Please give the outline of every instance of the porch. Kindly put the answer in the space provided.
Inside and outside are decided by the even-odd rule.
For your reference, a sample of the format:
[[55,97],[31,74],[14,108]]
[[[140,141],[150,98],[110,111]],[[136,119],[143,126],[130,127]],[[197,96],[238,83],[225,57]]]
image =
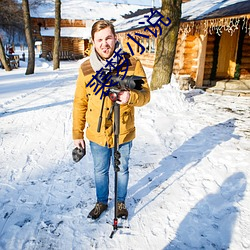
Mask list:
[[235,96],[250,97],[250,80],[240,80],[228,79],[226,80],[221,80],[216,82],[215,85],[216,86],[205,88],[206,92],[211,93],[225,95]]

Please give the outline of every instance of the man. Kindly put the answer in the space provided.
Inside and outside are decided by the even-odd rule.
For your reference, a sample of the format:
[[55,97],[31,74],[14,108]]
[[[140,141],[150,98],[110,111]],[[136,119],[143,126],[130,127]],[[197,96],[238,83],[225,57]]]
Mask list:
[[118,94],[118,98],[116,102],[120,105],[120,123],[119,146],[119,151],[121,155],[118,175],[117,214],[118,218],[124,217],[127,218],[128,214],[125,204],[125,199],[127,194],[128,178],[129,177],[128,164],[132,142],[135,137],[134,116],[134,106],[142,106],[149,102],[150,98],[150,91],[146,79],[145,73],[140,62],[127,54],[122,56],[123,58],[118,57],[115,53],[121,51],[121,45],[117,40],[113,24],[108,21],[100,20],[93,24],[91,33],[93,44],[93,49],[89,59],[82,64],[79,70],[73,106],[73,138],[75,146],[80,147],[85,147],[84,135],[83,131],[87,122],[86,136],[90,142],[90,146],[93,158],[97,202],[95,206],[89,213],[88,218],[97,219],[108,207],[109,183],[109,173],[110,163],[113,159],[114,145],[113,122],[114,114],[112,114],[112,119],[107,119],[112,109],[112,101],[106,96],[102,116],[104,118],[101,124],[100,132],[97,132],[98,122],[102,105],[101,92],[96,96],[95,87],[91,87],[90,83],[98,70],[107,69],[107,60],[112,60],[112,65],[117,66],[122,65],[125,60],[125,55],[128,60],[128,67],[126,73],[127,76],[132,75],[142,76],[144,83],[141,90],[131,89],[133,90],[121,90]]

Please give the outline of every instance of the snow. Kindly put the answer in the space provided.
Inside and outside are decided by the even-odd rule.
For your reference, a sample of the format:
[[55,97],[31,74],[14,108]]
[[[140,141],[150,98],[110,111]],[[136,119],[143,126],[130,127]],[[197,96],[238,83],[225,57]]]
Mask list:
[[[26,63],[21,60],[21,67],[10,72],[0,71],[0,223],[0,249],[8,250],[19,249],[127,249],[157,250],[164,249],[250,249],[249,233],[250,229],[250,193],[249,189],[250,177],[250,104],[250,98],[224,96],[209,94],[199,90],[180,91],[174,78],[171,83],[158,90],[151,92],[151,102],[144,107],[136,108],[136,118],[137,136],[133,143],[130,165],[130,177],[128,190],[127,205],[129,213],[128,223],[130,228],[119,228],[113,239],[109,238],[112,228],[114,212],[113,172],[111,167],[110,199],[108,211],[96,222],[91,223],[85,218],[95,203],[95,192],[93,174],[93,164],[89,147],[87,142],[87,155],[78,163],[74,163],[71,156],[73,145],[71,137],[72,105],[78,69],[82,61],[61,61],[61,69],[53,71],[52,63],[37,57],[36,62],[35,74],[25,76]],[[152,70],[145,68],[149,81]]]
[[[188,2],[183,4],[182,5],[182,18],[188,21],[198,19],[203,19],[209,14],[216,10],[218,10],[229,6],[232,5],[245,2],[249,1],[247,0],[207,0],[203,1],[197,0],[192,0]],[[245,13],[249,13],[249,8],[248,11],[244,12]]]
[[148,5],[150,7],[154,6],[158,7],[161,6],[161,2],[163,1],[160,0],[99,0],[97,1],[101,3],[104,2],[108,2],[120,4],[129,4],[144,5],[142,6]]
[[[84,39],[89,39],[91,36],[91,28],[87,27],[63,27],[59,30],[61,31],[60,36],[63,37],[76,37]],[[42,28],[41,31],[41,35],[44,36],[51,36],[53,37],[55,33],[55,28],[45,28],[47,29]]]
[[[62,19],[81,20],[96,20],[102,18],[110,20],[120,18],[122,15],[130,13],[130,11],[134,12],[139,9],[150,7],[147,5],[141,5],[141,2],[137,3],[129,4],[126,3],[118,4],[107,1],[99,3],[98,1],[92,0],[84,0],[86,1],[78,0],[71,0],[73,1],[65,0],[61,0],[61,15]],[[44,4],[35,9],[30,10],[32,17],[49,18],[54,18],[55,14],[54,10],[56,5],[51,1],[46,0]]]
[[[159,15],[156,13],[152,15],[152,13],[150,9],[148,14],[146,14],[138,15],[127,19],[121,18],[114,22],[115,29],[117,33],[133,30],[141,28],[148,26],[150,26],[148,22],[147,21],[147,17],[144,16],[153,16],[150,18],[150,22],[152,23],[156,23],[159,18]],[[167,19],[163,21],[165,24],[169,24],[169,22]]]
[[[208,17],[213,11],[232,6],[237,3],[243,3],[249,0],[232,0],[228,1],[220,0],[203,0],[205,1],[197,0],[192,0],[182,4],[182,12],[181,19],[184,21],[189,21],[201,19],[207,19]],[[128,18],[127,19],[121,18],[114,22],[115,27],[117,32],[123,32],[131,30],[140,29],[150,25],[145,16],[150,16],[150,23],[156,23],[157,19],[159,19],[157,12],[153,14],[149,11],[147,14],[143,14]],[[237,11],[241,13],[249,13],[250,11],[249,9],[245,10],[241,9]],[[167,24],[170,22],[166,18],[162,20]],[[224,16],[223,14],[220,16]]]

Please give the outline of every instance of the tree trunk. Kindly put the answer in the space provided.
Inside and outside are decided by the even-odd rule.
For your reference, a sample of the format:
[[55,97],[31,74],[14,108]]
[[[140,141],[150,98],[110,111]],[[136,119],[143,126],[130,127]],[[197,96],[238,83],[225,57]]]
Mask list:
[[170,83],[174,60],[179,28],[181,13],[181,6],[182,0],[162,0],[162,4],[161,13],[165,18],[163,19],[164,23],[167,17],[169,17],[172,23],[168,26],[166,26],[161,23],[162,35],[158,36],[157,41],[157,47],[155,60],[153,69],[152,80],[150,85],[152,90],[156,89],[161,88],[163,84],[167,84]]
[[53,70],[60,68],[59,47],[60,49],[60,34],[61,10],[61,0],[55,0],[55,30],[54,37],[55,37],[54,41],[53,58]]
[[7,62],[5,53],[3,44],[2,43],[1,36],[0,39],[0,59],[1,63],[6,71],[11,71],[11,69]]
[[34,43],[32,35],[32,30],[30,18],[29,1],[27,0],[22,0],[22,6],[24,18],[25,34],[28,47],[28,63],[25,75],[33,74],[34,73],[35,63],[35,56]]

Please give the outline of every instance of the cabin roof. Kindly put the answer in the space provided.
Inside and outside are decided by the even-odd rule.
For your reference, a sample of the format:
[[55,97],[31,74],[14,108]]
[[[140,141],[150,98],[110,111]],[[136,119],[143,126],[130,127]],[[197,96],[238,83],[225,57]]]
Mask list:
[[182,5],[182,21],[191,21],[216,18],[231,16],[246,14],[250,14],[250,1],[248,0],[192,0]]
[[[60,36],[63,37],[70,37],[75,38],[88,39],[90,38],[91,30],[89,27],[61,27],[61,32]],[[55,28],[50,27],[48,28],[41,28],[41,30],[40,31],[42,36],[45,36],[54,37],[54,34]]]
[[[102,18],[110,20],[113,19],[117,19],[121,17],[121,15],[131,13],[139,9],[146,8],[148,7],[142,5],[124,4],[118,4],[107,2],[103,2],[99,3],[95,1],[91,0],[61,0],[61,19],[80,20],[97,20]],[[46,0],[44,3],[36,8],[31,9],[30,12],[31,17],[38,18],[55,18],[55,3],[50,0]]]
[[[206,19],[210,19],[223,17],[243,15],[246,14],[250,14],[250,0],[192,0],[182,4],[182,13],[181,20],[182,22],[197,21]],[[124,15],[122,19],[117,20],[114,24],[117,32],[123,32],[143,28],[147,26],[150,26],[146,21],[145,15],[151,15],[150,9],[147,9],[147,11],[143,10],[139,10],[131,15]],[[159,16],[155,14],[151,20],[151,24],[155,22]],[[143,21],[145,21],[145,24],[139,24]],[[156,10],[160,12],[160,8],[154,10]]]

